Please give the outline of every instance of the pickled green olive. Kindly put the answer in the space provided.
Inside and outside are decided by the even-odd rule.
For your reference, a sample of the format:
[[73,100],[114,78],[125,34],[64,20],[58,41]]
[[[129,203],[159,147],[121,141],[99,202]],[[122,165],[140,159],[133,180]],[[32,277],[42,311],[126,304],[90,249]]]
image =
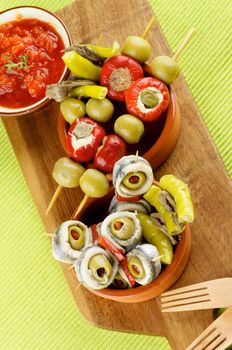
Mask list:
[[177,62],[172,59],[171,57],[167,56],[159,56],[154,58],[153,62],[151,64],[151,72],[154,76],[163,81],[167,84],[171,84],[175,81],[177,77],[180,72],[180,68]]
[[121,51],[122,53],[123,54],[141,62],[144,62],[148,60],[150,56],[151,51],[151,47],[148,41],[138,36],[128,36]]
[[114,107],[111,101],[106,98],[100,100],[92,98],[90,98],[87,103],[86,106],[86,112],[88,115],[90,117],[95,120],[99,122],[107,122],[112,116],[114,111]]
[[60,103],[60,109],[62,114],[64,118],[68,123],[72,124],[76,119],[84,116],[86,112],[86,107],[84,102],[76,99],[74,98],[68,98],[66,99]]
[[131,256],[128,260],[128,268],[131,274],[137,279],[141,279],[145,277],[145,271],[142,263],[140,259],[136,256]]
[[85,168],[80,164],[66,157],[63,157],[56,161],[52,174],[53,177],[58,184],[63,187],[72,188],[79,186],[79,180],[85,171]]
[[132,115],[128,114],[125,114],[121,116],[115,121],[114,128],[115,133],[125,140],[128,144],[134,144],[139,142],[144,132],[144,126],[142,121]]
[[105,281],[106,277],[108,278],[111,276],[112,272],[112,266],[110,262],[104,254],[97,254],[90,259],[88,267],[91,271],[96,280],[97,280],[100,282],[101,282]]
[[135,226],[132,220],[126,217],[121,217],[123,218],[118,218],[112,221],[110,225],[110,232],[116,237],[122,240],[126,240],[132,237],[135,230]]
[[129,285],[126,280],[122,278],[122,277],[118,272],[115,276],[114,281],[113,279],[112,285],[116,287],[117,288],[121,289],[125,289],[129,287]]
[[138,189],[142,187],[146,180],[146,175],[142,172],[130,172],[123,178],[122,182],[124,185],[125,186],[130,189]]
[[85,237],[83,229],[78,226],[70,226],[68,229],[68,240],[70,244],[73,249],[78,250],[82,249],[85,243]]
[[101,172],[95,169],[87,169],[81,177],[79,181],[80,185],[81,188],[84,193],[90,197],[98,198],[102,197],[108,193],[109,189],[109,183],[105,175]]

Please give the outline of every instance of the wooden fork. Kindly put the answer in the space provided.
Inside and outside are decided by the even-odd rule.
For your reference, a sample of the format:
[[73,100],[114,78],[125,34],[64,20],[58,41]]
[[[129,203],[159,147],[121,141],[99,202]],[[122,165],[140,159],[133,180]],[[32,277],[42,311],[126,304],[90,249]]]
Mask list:
[[232,344],[232,307],[227,310],[218,318],[203,332],[202,332],[200,336],[193,341],[193,343],[185,350],[225,350],[228,346]]
[[173,312],[186,311],[227,307],[232,305],[232,278],[221,278],[192,285],[181,288],[164,293],[161,296],[161,306],[162,312]]

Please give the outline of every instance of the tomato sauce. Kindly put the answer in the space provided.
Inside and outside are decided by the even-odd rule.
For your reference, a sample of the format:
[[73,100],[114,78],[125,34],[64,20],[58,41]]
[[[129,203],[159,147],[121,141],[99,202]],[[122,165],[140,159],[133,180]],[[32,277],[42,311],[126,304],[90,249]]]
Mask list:
[[61,58],[64,45],[62,38],[51,25],[42,21],[35,19],[21,19],[0,25],[0,105],[4,107],[13,108],[20,108],[29,106],[35,103],[45,96],[46,85],[58,82],[64,70],[64,64]]

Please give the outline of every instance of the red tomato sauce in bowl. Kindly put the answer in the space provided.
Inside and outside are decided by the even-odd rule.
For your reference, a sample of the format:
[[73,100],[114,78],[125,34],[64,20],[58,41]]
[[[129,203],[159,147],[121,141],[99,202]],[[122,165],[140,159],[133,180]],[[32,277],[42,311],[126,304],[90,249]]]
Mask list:
[[9,108],[21,108],[29,106],[41,100],[45,95],[46,85],[50,84],[57,83],[63,74],[65,66],[61,58],[64,45],[62,38],[54,28],[48,23],[35,19],[21,19],[0,25],[0,105]]

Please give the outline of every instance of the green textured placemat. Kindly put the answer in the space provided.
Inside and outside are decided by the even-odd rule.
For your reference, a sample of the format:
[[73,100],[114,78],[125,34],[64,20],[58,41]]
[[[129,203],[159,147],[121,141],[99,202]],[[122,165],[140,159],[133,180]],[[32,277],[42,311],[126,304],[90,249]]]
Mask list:
[[[126,349],[148,349],[160,350],[169,348],[166,341],[161,338],[127,334],[107,331],[93,327],[83,320],[77,309],[59,266],[52,258],[50,245],[44,234],[44,230],[36,209],[6,135],[2,123],[0,126],[0,277],[0,350],[20,350],[39,349],[44,350],[55,349],[59,350]],[[198,32],[193,41],[180,60],[181,66],[188,83],[202,113],[204,119],[230,175],[232,175],[231,148],[232,134],[230,108],[232,93],[230,88],[232,81],[230,56],[232,47],[231,36],[231,20],[232,8],[230,0],[223,0],[219,2],[208,0],[152,0],[152,4],[172,49],[175,50],[188,29],[193,26],[197,27]],[[36,5],[55,11],[71,1],[58,1],[52,0],[37,1],[26,1],[26,5]],[[0,10],[13,6],[25,5],[25,1],[10,0],[10,2],[3,0],[0,4]]]

